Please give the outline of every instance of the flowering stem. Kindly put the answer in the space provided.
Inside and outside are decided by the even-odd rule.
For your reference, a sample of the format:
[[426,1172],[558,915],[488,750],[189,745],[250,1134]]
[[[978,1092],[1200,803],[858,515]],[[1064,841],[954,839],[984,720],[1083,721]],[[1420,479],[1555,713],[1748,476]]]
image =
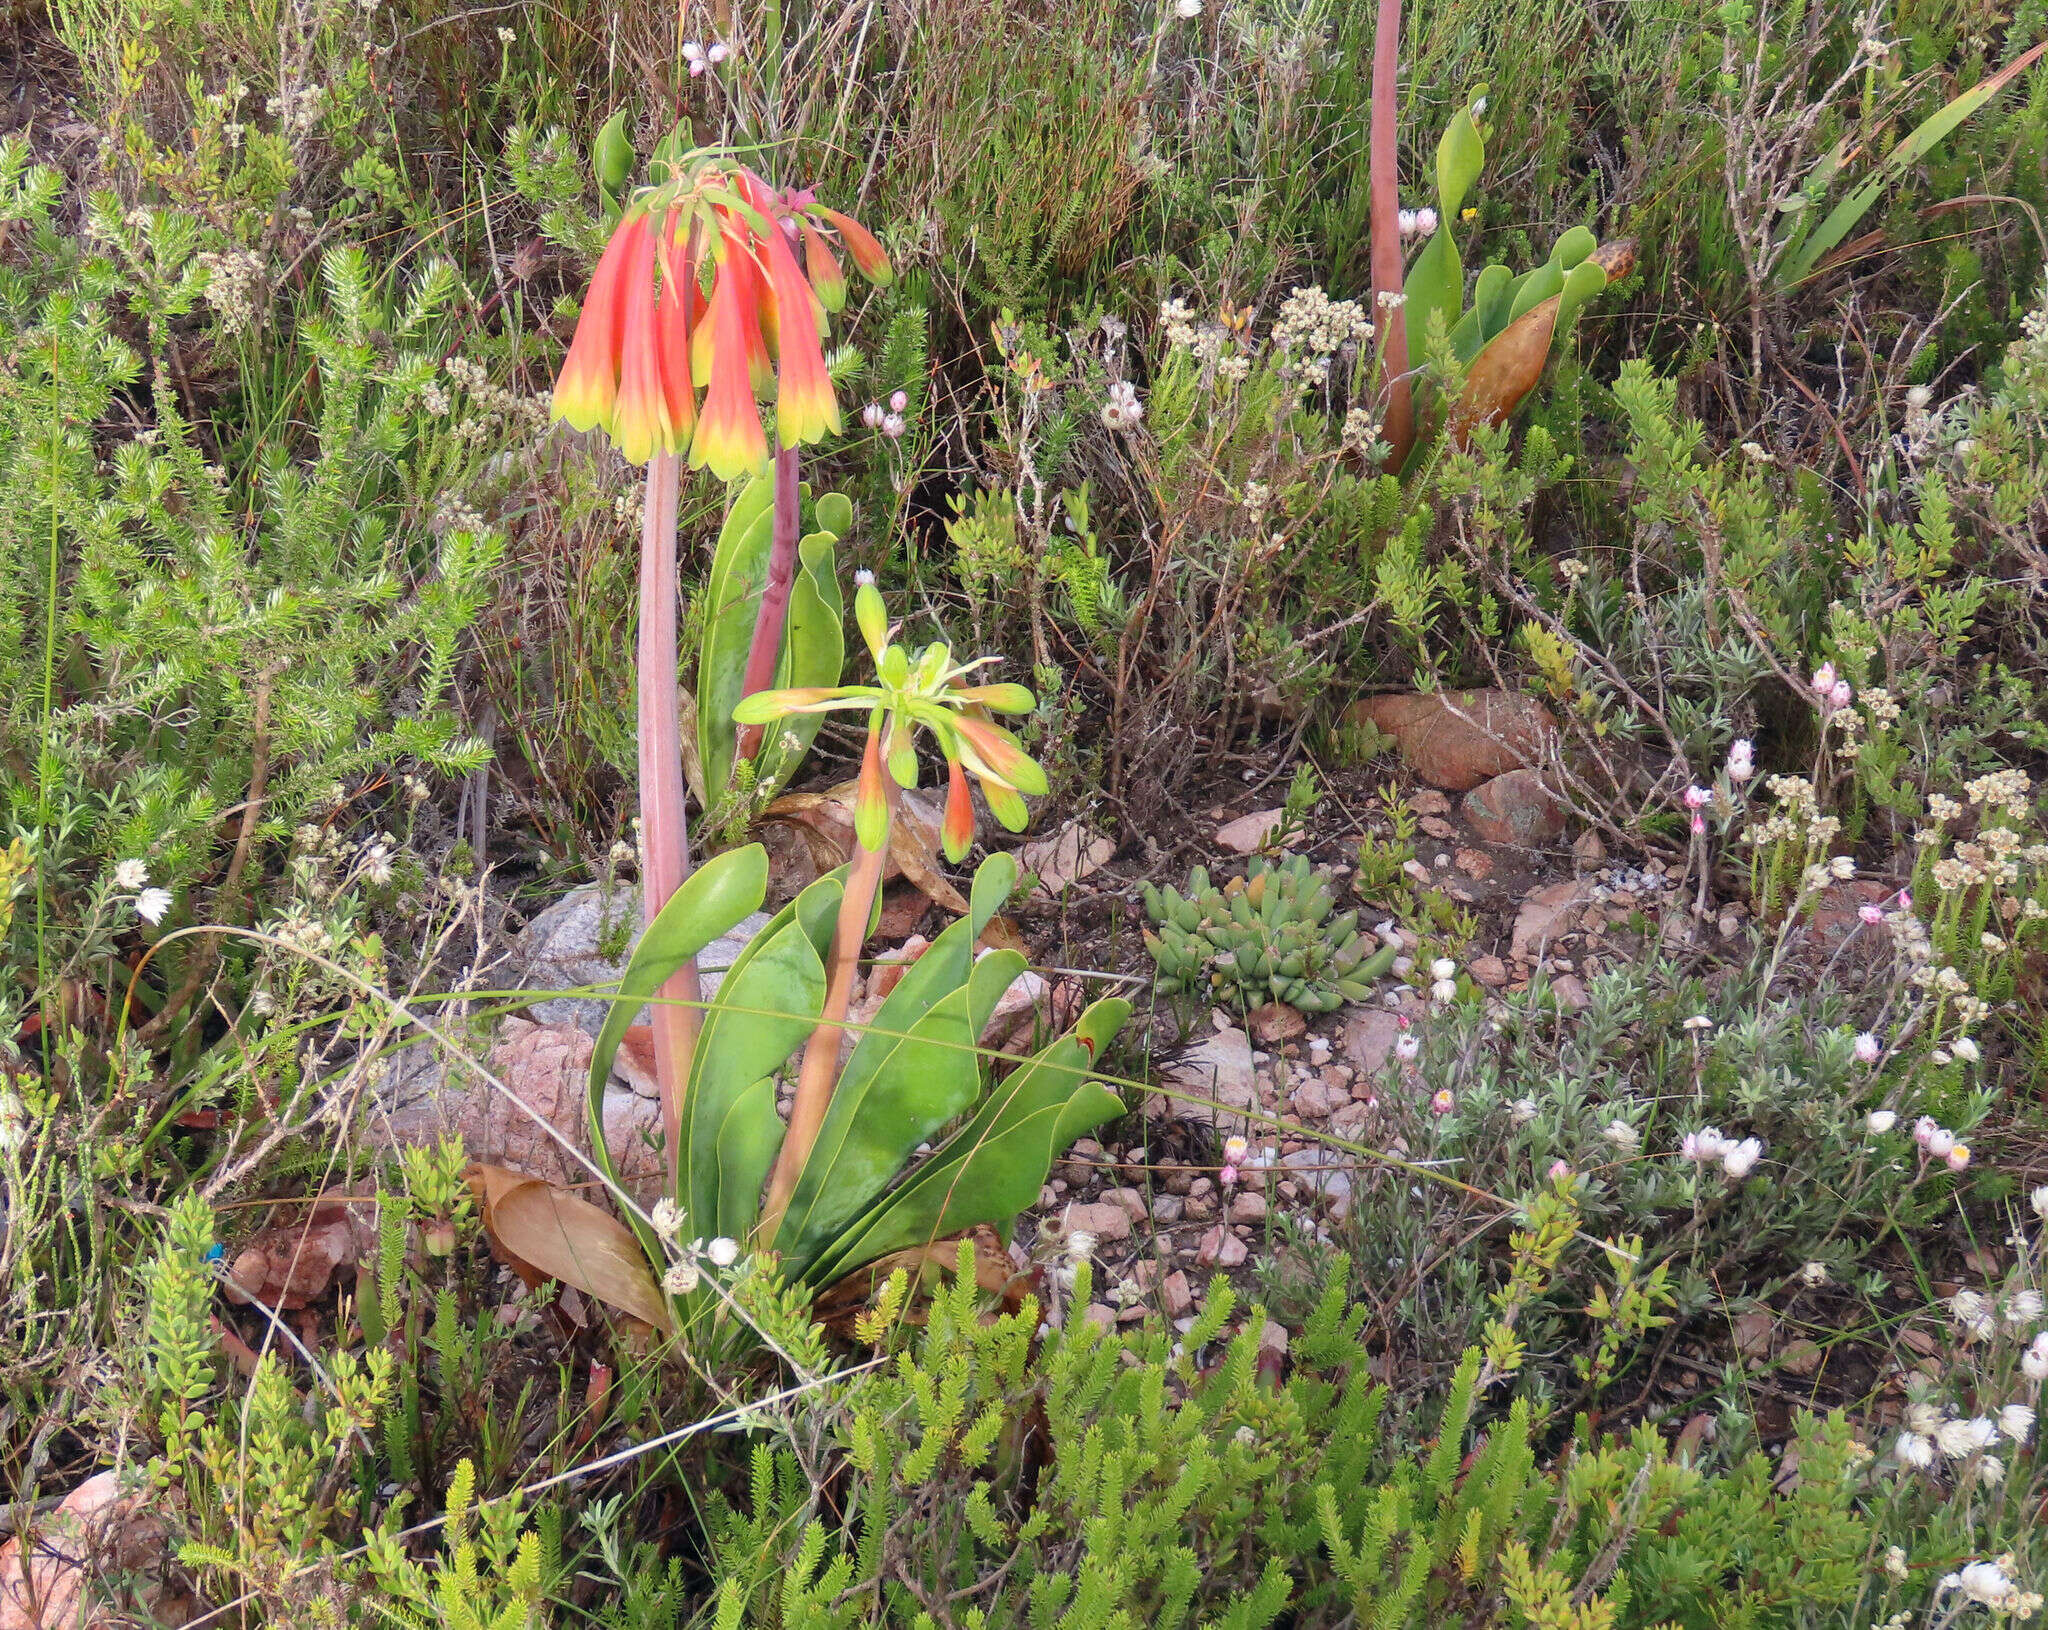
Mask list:
[[850,1002],[853,981],[881,883],[901,792],[893,776],[880,771],[880,729],[871,727],[867,748],[870,770],[878,773],[887,815],[879,845],[873,850],[857,843],[839,908],[822,1016],[807,1043],[787,1130],[772,1174],[759,1228],[759,1242],[763,1250],[771,1246],[829,1107],[838,1074],[841,1030]]
[[[772,688],[775,682],[799,552],[800,467],[798,449],[778,447],[774,457],[775,485],[771,549],[743,681],[742,696]],[[736,745],[736,759],[750,762],[758,753],[766,726],[752,725],[740,728]]]
[[[638,701],[638,758],[642,849],[643,921],[650,924],[690,873],[679,723],[676,582],[676,541],[680,472],[680,456],[664,452],[650,460],[643,518],[637,663]],[[681,1111],[699,1019],[700,986],[694,958],[663,983],[653,1005],[653,1039],[672,1189],[679,1159]]]
[[1400,306],[1381,303],[1380,295],[1401,296],[1403,279],[1399,229],[1397,75],[1401,22],[1400,0],[1379,0],[1375,40],[1370,117],[1370,265],[1385,399],[1383,436],[1392,448],[1387,467],[1399,471],[1413,443],[1405,313]]

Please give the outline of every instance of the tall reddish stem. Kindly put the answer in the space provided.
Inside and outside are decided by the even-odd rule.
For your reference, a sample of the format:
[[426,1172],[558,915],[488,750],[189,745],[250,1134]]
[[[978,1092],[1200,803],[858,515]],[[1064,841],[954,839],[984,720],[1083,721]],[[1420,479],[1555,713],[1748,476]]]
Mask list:
[[1376,26],[1370,116],[1370,184],[1371,274],[1385,404],[1383,436],[1392,449],[1388,465],[1397,471],[1405,460],[1414,439],[1404,310],[1397,304],[1390,310],[1379,301],[1381,293],[1402,294],[1403,268],[1399,229],[1397,77],[1401,22],[1400,0],[1380,0]]
[[[643,523],[639,586],[640,606],[637,655],[638,743],[644,921],[649,924],[690,874],[678,703],[676,539],[680,475],[679,455],[659,453],[649,464]],[[679,1171],[681,1113],[700,1012],[701,988],[694,959],[664,982],[653,1005],[653,1040],[672,1190]]]
[[[774,687],[784,637],[788,608],[799,558],[800,472],[798,449],[778,447],[774,462],[775,493],[771,551],[743,682],[743,696]],[[751,760],[759,750],[766,726],[742,726],[735,746],[738,760]]]

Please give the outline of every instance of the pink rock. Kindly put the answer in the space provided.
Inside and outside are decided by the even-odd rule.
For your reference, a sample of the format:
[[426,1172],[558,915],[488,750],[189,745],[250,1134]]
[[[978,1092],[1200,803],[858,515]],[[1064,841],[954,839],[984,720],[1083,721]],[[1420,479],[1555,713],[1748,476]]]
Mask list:
[[1129,1186],[1106,1190],[1102,1197],[1103,1203],[1121,1207],[1133,1223],[1143,1221],[1148,1214],[1148,1208],[1144,1195],[1138,1190]]
[[1532,891],[1519,910],[1512,934],[1510,956],[1525,961],[1540,952],[1546,942],[1557,935],[1568,932],[1571,909],[1589,897],[1589,886],[1577,880],[1563,880]]
[[1160,1287],[1161,1299],[1168,1318],[1182,1317],[1193,1309],[1193,1296],[1185,1273],[1177,1270],[1162,1280]]
[[1484,987],[1497,989],[1506,985],[1509,976],[1507,966],[1499,956],[1485,955],[1472,960],[1468,970],[1475,981]]
[[1247,1247],[1224,1225],[1219,1223],[1204,1234],[1197,1251],[1197,1260],[1200,1266],[1230,1268],[1241,1265],[1248,1257]]
[[1230,1220],[1235,1223],[1254,1223],[1262,1220],[1268,1215],[1268,1203],[1263,1195],[1253,1190],[1238,1194],[1232,1201],[1230,1212]]
[[1273,1045],[1294,1039],[1303,1034],[1307,1027],[1306,1017],[1298,1010],[1280,1002],[1269,1002],[1254,1010],[1248,1016],[1248,1026],[1254,1038],[1265,1045]]
[[1342,1043],[1346,1057],[1362,1076],[1375,1076],[1384,1068],[1401,1033],[1401,1027],[1395,1015],[1383,1009],[1369,1009],[1357,1013],[1348,1021],[1343,1032]]
[[1113,1332],[1117,1322],[1117,1313],[1106,1304],[1092,1303],[1083,1310],[1083,1319],[1106,1332]]
[[1286,812],[1283,806],[1251,813],[1237,818],[1221,826],[1216,833],[1216,842],[1225,849],[1241,855],[1252,855],[1275,837]]
[[1405,760],[1426,782],[1453,792],[1466,791],[1499,774],[1539,762],[1556,735],[1555,719],[1538,700],[1518,693],[1491,689],[1465,692],[1387,696],[1364,699],[1347,710],[1347,717],[1370,722],[1397,737]]
[[1467,792],[1461,807],[1468,822],[1481,838],[1493,844],[1533,847],[1555,841],[1563,835],[1567,817],[1566,806],[1544,782],[1539,770],[1518,768],[1495,776]]
[[1304,1119],[1323,1119],[1328,1117],[1333,1107],[1332,1095],[1329,1088],[1318,1079],[1311,1079],[1296,1090],[1292,1096],[1291,1103],[1295,1116]]
[[1123,1206],[1110,1203],[1071,1204],[1062,1211],[1057,1230],[1065,1236],[1081,1230],[1094,1235],[1098,1241],[1108,1242],[1128,1238],[1132,1228],[1132,1217]]

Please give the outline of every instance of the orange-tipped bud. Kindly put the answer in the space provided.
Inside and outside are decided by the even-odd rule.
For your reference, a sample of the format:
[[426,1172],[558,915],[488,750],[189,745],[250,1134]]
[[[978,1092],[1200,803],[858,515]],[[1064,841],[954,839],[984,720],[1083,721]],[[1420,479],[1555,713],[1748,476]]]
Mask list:
[[871,852],[881,850],[888,837],[889,807],[884,786],[881,744],[882,720],[876,718],[871,721],[856,793],[854,816],[857,842]]
[[961,686],[956,693],[960,700],[999,712],[1018,714],[1030,712],[1035,705],[1035,697],[1028,687],[1013,682],[983,686]]
[[843,308],[847,293],[847,284],[843,271],[821,233],[807,221],[800,221],[800,229],[804,240],[806,269],[810,284],[827,311],[836,313]]
[[971,847],[974,836],[975,822],[968,780],[960,760],[948,753],[949,788],[941,830],[942,847],[949,861],[957,865],[964,861]]
[[1042,768],[1025,752],[1008,731],[986,720],[960,715],[954,721],[963,757],[978,776],[985,780],[995,780],[1023,793],[1044,795],[1048,785]]
[[893,279],[893,269],[879,242],[860,224],[841,212],[818,206],[817,211],[837,229],[848,252],[863,275],[878,286],[887,286]]

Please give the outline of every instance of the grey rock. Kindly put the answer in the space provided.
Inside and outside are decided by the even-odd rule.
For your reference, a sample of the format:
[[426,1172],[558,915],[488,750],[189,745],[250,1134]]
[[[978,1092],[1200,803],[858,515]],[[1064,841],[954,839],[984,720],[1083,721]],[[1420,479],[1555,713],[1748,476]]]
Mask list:
[[[615,985],[622,976],[640,933],[640,905],[637,890],[617,886],[609,890],[593,884],[573,891],[535,916],[517,938],[512,953],[515,987],[522,990],[559,991]],[[766,913],[754,913],[705,948],[698,959],[704,994],[709,997],[752,936],[770,920]],[[593,1036],[602,1028],[609,1004],[597,997],[553,996],[530,1003],[530,1012],[542,1023],[572,1023]],[[648,1022],[644,1009],[635,1022]]]

